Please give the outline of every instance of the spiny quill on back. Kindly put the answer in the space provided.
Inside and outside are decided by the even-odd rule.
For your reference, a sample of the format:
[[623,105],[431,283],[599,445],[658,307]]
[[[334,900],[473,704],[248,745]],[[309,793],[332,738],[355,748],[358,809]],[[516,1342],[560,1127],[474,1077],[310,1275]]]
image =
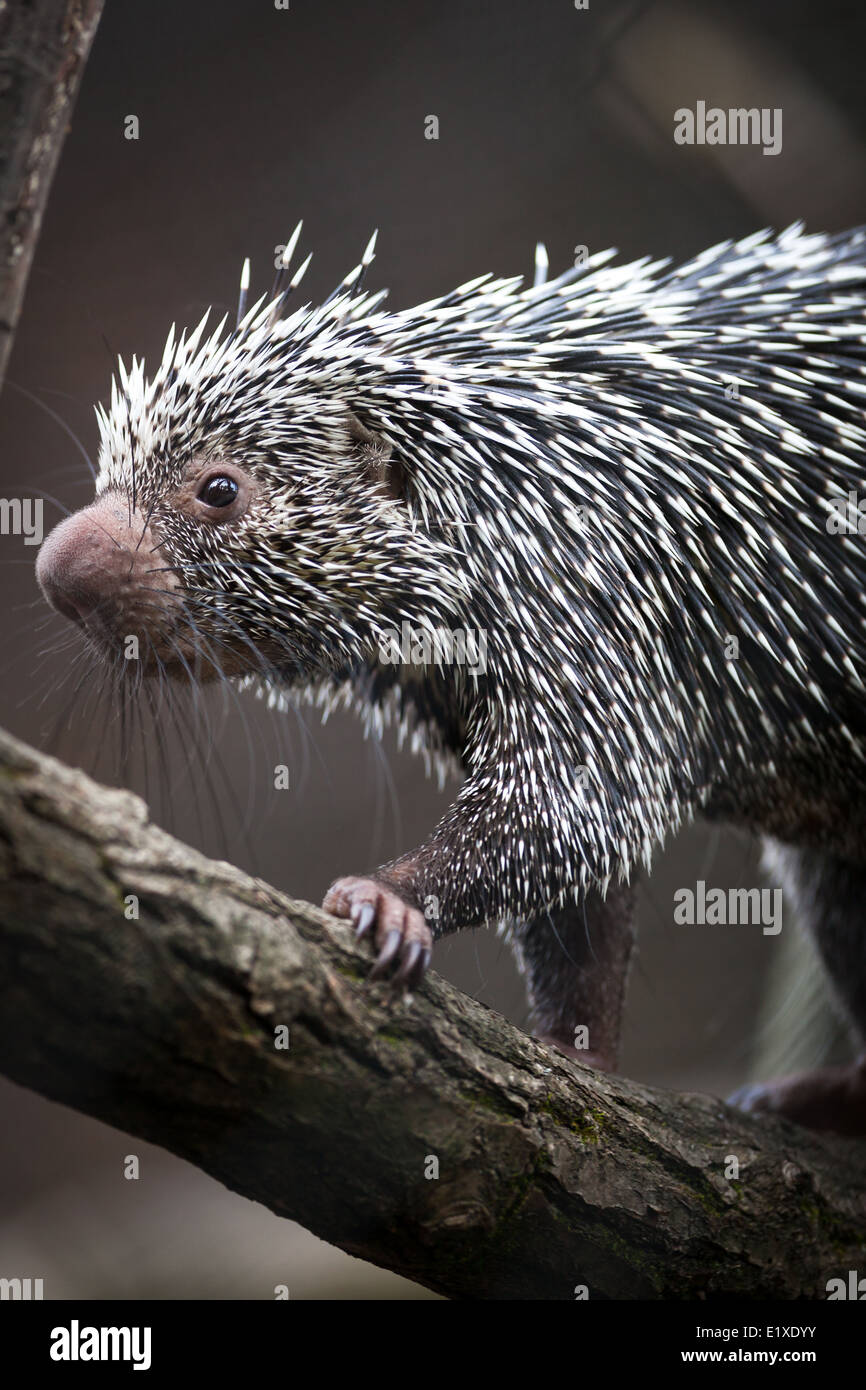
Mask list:
[[[466,776],[454,803],[423,846],[364,878],[338,879],[324,901],[380,947],[374,972],[413,987],[428,965],[432,937],[487,922],[507,923],[525,971],[539,1034],[574,1053],[575,1028],[589,1027],[588,1061],[615,1066],[624,987],[633,938],[631,878],[668,834],[699,812],[747,825],[792,847],[776,854],[855,1027],[866,1031],[866,935],[858,920],[866,848],[863,766],[866,743],[866,572],[860,535],[835,525],[852,492],[866,496],[866,232],[807,236],[800,226],[717,245],[678,269],[648,258],[617,268],[606,251],[546,282],[546,253],[539,247],[534,285],[485,275],[415,309],[387,313],[362,284],[374,247],[322,306],[285,310],[308,260],[284,289],[299,230],[284,251],[273,295],[246,309],[246,265],[236,328],[170,338],[152,381],[135,358],[99,416],[102,439],[96,503],[62,523],[44,544],[37,569],[46,596],[118,662],[124,636],[140,637],[139,670],[194,680],[226,675],[322,702],[351,701],[377,730],[390,718],[441,768],[456,764]],[[471,668],[418,639],[444,632],[485,636],[486,661]],[[801,1100],[784,1083],[749,1099],[822,1124]],[[382,661],[382,635],[410,625],[411,661]],[[862,1068],[854,1121],[833,1114],[831,1128],[866,1125]]]

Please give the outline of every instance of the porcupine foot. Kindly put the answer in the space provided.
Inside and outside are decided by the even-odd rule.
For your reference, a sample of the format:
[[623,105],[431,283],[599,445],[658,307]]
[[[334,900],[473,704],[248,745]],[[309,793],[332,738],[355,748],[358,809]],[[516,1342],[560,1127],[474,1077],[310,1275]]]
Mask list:
[[372,931],[374,944],[380,950],[369,978],[374,980],[389,977],[395,987],[410,990],[420,984],[429,964],[432,950],[432,936],[422,913],[404,902],[394,891],[369,878],[346,877],[337,880],[327,892],[322,907],[337,916],[349,919],[355,925],[357,938],[362,938]]
[[[782,884],[787,912],[790,903],[804,929],[812,936],[830,980],[838,1009],[848,1022],[860,1048],[866,1038],[866,939],[862,926],[862,904],[866,886],[866,868],[825,848],[785,845],[768,838],[765,842],[765,864]],[[740,1089],[730,1101],[744,1109],[780,1115],[806,1127],[852,1137],[866,1136],[866,1051],[851,1063],[808,1071]],[[852,814],[845,824],[858,826]],[[861,844],[866,853],[866,830]]]
[[797,1074],[765,1083],[743,1086],[729,1098],[729,1103],[747,1111],[775,1114],[814,1130],[822,1130],[850,1137],[866,1136],[866,1053],[846,1066],[835,1066]]

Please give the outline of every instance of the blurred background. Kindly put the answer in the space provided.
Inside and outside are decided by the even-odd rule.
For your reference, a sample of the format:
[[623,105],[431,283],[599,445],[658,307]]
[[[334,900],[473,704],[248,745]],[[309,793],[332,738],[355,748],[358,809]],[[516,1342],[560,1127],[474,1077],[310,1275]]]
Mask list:
[[[553,274],[574,260],[576,247],[684,258],[720,240],[803,217],[810,229],[836,231],[866,219],[866,100],[862,76],[866,15],[856,0],[594,1],[582,11],[570,0],[379,0],[375,5],[231,0],[150,0],[146,7],[107,1],[49,203],[0,412],[0,495],[47,495],[46,528],[92,495],[83,453],[97,452],[93,402],[106,397],[115,354],[158,357],[171,321],[193,326],[207,306],[233,307],[242,257],[252,257],[254,294],[271,286],[274,250],[304,217],[300,256],[314,250],[305,295],[318,300],[357,260],[373,228],[381,229],[369,286],[388,285],[396,309],[429,298],[483,272],[529,272],[536,239],[546,240]],[[0,722],[15,734],[103,779],[146,793],[156,820],[185,839],[316,903],[336,874],[364,870],[418,844],[455,792],[424,781],[423,766],[389,741],[373,747],[353,719],[270,714],[254,699],[213,696],[191,778],[168,730],[162,757],[153,729],[141,729],[131,765],[120,767],[115,723],[96,691],[71,686],[64,627],[41,603],[33,574],[35,549],[4,539]],[[347,1256],[160,1151],[0,1080],[0,1274],[43,1277],[46,1298],[269,1298],[280,1282],[297,1298],[425,1298],[426,1291]],[[622,1070],[652,1084],[724,1094],[770,1064],[769,1045],[802,1022],[802,997],[773,999],[773,977],[792,932],[768,938],[755,928],[674,927],[673,891],[703,878],[714,886],[758,884],[757,851],[747,838],[695,826],[668,846],[641,892],[641,943],[630,987]],[[439,945],[433,968],[521,1025],[527,1005],[506,944],[481,931]],[[755,147],[676,146],[673,112],[697,104],[783,109],[783,151],[771,158]],[[122,1156],[142,1155],[141,1181],[122,1180]],[[273,766],[292,768],[292,791],[273,791]],[[426,116],[439,117],[439,140],[424,139]],[[140,139],[123,138],[127,116],[139,117]]]

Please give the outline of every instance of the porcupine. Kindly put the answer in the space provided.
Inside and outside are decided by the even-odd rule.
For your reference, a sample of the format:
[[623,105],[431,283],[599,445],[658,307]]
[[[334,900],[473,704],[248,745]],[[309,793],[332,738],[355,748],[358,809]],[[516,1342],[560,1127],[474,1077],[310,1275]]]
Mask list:
[[[101,442],[96,502],[62,522],[41,548],[37,574],[49,602],[81,625],[101,653],[118,661],[124,635],[140,636],[139,670],[188,680],[229,676],[325,703],[351,702],[378,732],[390,719],[439,767],[457,767],[465,778],[453,804],[422,846],[365,876],[337,879],[324,905],[376,941],[374,975],[414,989],[426,970],[433,938],[484,923],[506,924],[525,974],[536,1034],[572,1053],[577,1025],[588,1026],[587,1062],[614,1068],[633,933],[633,880],[666,836],[699,813],[764,835],[856,1033],[866,1034],[866,935],[859,921],[866,889],[864,563],[856,500],[866,492],[866,231],[809,236],[798,226],[716,246],[678,268],[648,258],[617,268],[606,251],[548,281],[541,247],[533,285],[486,275],[415,309],[388,313],[362,283],[374,247],[323,305],[286,313],[286,279],[298,232],[284,254],[273,296],[239,308],[237,327],[170,338],[152,381],[138,360],[113,383],[110,409],[98,408]],[[866,1066],[861,1062],[753,1090],[740,1100],[819,1126],[866,1133]],[[486,634],[485,667],[445,661],[434,643],[407,662],[382,661],[382,632]]]

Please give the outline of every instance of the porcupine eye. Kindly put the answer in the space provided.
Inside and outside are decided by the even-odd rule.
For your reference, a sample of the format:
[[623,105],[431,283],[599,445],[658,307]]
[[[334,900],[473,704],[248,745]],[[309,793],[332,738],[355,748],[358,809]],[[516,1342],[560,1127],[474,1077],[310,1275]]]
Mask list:
[[213,524],[232,523],[244,516],[254,493],[254,485],[245,471],[233,464],[221,463],[203,474],[193,478],[180,492],[178,500],[195,518]]
[[199,500],[212,507],[219,508],[230,506],[238,495],[239,489],[237,482],[232,478],[225,475],[217,475],[209,478],[200,489],[198,495]]

